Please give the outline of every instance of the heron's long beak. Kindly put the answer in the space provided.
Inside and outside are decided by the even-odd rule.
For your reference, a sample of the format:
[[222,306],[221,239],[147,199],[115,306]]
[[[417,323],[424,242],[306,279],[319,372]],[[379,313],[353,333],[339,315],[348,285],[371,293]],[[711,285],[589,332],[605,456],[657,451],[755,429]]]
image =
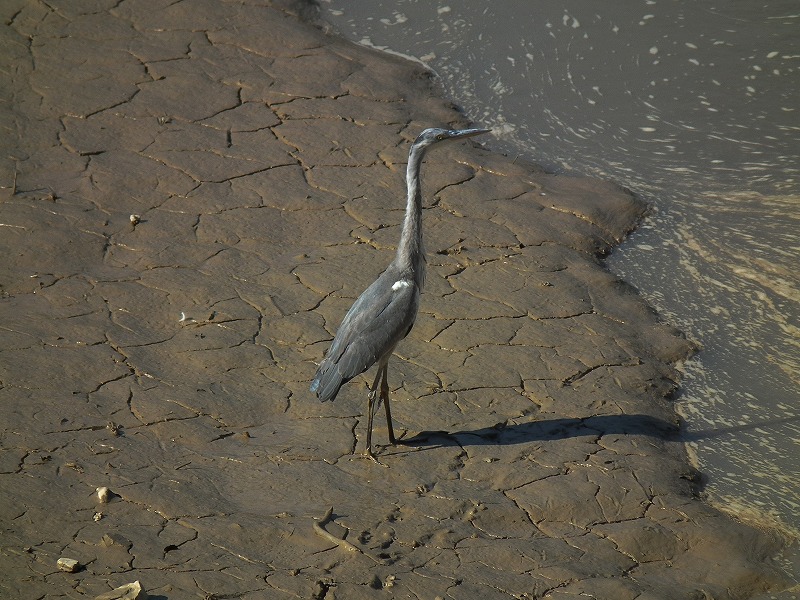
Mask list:
[[490,132],[490,129],[476,128],[471,128],[473,129],[457,130],[453,131],[452,139],[458,139],[470,137]]

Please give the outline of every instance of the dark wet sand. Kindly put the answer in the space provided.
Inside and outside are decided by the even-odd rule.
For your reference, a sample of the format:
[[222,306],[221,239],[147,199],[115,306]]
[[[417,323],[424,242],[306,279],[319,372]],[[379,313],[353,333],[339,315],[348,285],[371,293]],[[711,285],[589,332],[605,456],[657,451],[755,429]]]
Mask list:
[[[290,2],[58,1],[16,0],[2,4],[3,108],[0,298],[0,594],[3,598],[92,597],[135,579],[155,598],[578,598],[745,598],[788,585],[768,563],[783,540],[734,521],[697,499],[694,474],[674,436],[678,424],[670,398],[678,386],[674,364],[692,350],[682,336],[662,323],[631,289],[604,270],[599,259],[634,226],[645,208],[626,192],[601,181],[558,177],[470,144],[432,152],[423,170],[429,276],[417,325],[390,365],[396,428],[406,443],[378,449],[387,469],[351,455],[364,447],[365,376],[345,387],[336,402],[320,405],[307,388],[316,366],[350,302],[391,259],[403,214],[405,158],[409,141],[427,125],[467,125],[418,66],[337,39],[299,21]],[[313,524],[333,507],[326,531],[355,545],[355,552],[319,534]],[[55,563],[61,556],[79,560],[80,571],[60,573]],[[100,504],[95,490],[104,485],[115,494]],[[382,423],[374,439],[386,442]]]

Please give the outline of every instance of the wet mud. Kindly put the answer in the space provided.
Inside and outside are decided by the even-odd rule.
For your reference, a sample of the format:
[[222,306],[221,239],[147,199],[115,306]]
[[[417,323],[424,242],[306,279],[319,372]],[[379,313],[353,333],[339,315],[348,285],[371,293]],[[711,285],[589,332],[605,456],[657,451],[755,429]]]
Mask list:
[[554,176],[469,143],[432,152],[423,168],[428,278],[416,326],[389,364],[397,447],[385,446],[385,428],[374,432],[382,467],[359,457],[365,438],[366,375],[347,385],[334,403],[319,404],[307,386],[351,300],[391,261],[403,215],[405,158],[410,141],[427,125],[466,126],[458,112],[438,97],[427,73],[416,65],[344,42],[301,20],[295,3],[94,1],[46,3],[20,0],[3,4],[3,108],[0,297],[0,591],[7,598],[94,597],[135,581],[154,598],[571,598],[745,598],[788,585],[769,563],[783,540],[731,520],[697,498],[671,399],[679,380],[673,364],[691,352],[690,343],[656,316],[628,286],[605,270],[600,259],[635,226],[645,207],[623,190],[598,180]]

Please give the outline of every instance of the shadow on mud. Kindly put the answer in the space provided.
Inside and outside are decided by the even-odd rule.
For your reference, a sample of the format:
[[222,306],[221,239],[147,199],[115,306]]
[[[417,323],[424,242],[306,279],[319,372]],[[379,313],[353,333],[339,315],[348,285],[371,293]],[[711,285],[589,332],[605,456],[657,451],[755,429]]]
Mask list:
[[429,445],[444,446],[507,445],[587,436],[594,437],[612,434],[627,435],[643,435],[668,440],[676,440],[680,429],[677,423],[672,423],[647,415],[607,415],[584,418],[561,418],[517,424],[499,423],[493,426],[476,429],[451,432],[439,431],[423,431],[409,438],[398,440],[399,444],[416,447]]

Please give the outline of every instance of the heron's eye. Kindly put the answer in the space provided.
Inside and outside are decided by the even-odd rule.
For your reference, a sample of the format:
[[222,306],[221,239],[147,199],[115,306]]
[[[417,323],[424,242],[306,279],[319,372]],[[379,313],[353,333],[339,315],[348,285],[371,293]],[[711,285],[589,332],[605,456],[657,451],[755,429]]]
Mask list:
[[445,139],[445,136],[442,134],[438,134],[436,137],[437,140],[440,141]]

